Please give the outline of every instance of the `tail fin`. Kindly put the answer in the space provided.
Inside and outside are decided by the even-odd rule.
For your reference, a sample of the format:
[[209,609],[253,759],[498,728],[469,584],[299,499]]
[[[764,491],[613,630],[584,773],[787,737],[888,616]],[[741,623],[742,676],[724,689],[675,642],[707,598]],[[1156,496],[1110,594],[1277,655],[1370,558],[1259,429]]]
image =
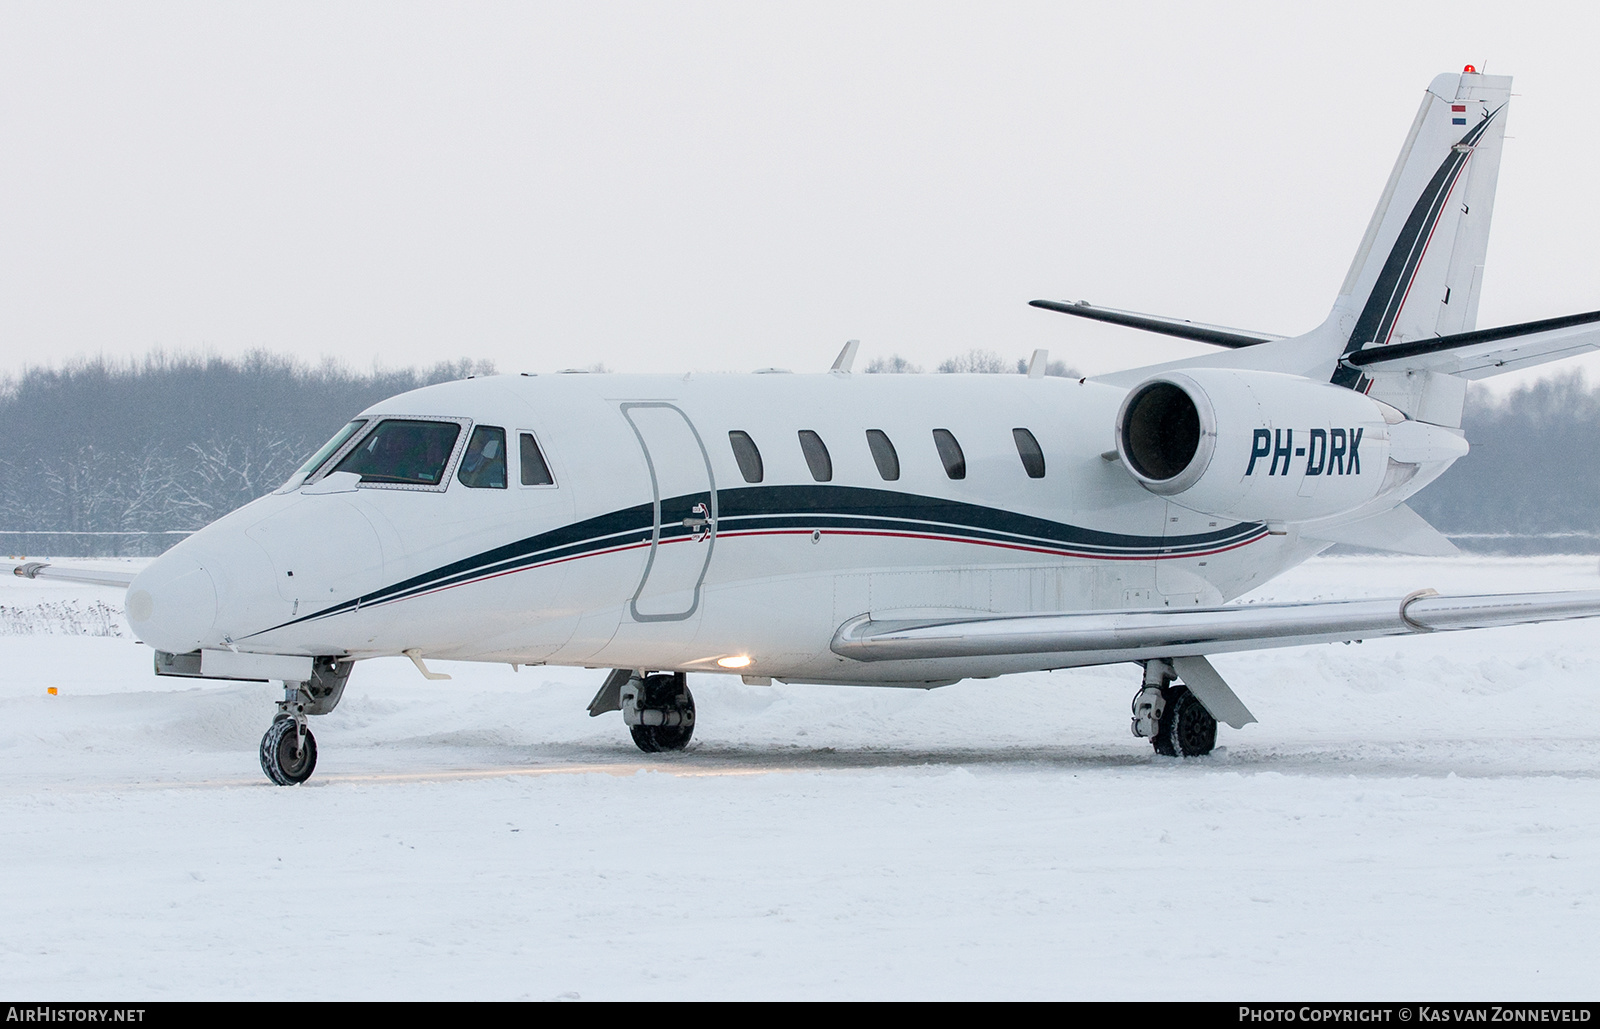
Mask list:
[[[1376,346],[1474,330],[1512,78],[1479,74],[1469,68],[1465,73],[1440,75],[1432,81],[1325,327],[1343,340],[1343,357]],[[1371,382],[1359,369],[1340,363],[1331,382],[1365,391]]]

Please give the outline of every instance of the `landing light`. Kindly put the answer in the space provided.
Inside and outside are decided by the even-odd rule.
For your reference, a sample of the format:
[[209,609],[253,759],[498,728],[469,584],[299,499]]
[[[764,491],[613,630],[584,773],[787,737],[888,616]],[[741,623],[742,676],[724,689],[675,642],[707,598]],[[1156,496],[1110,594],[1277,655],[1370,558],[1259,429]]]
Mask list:
[[721,658],[716,661],[717,665],[724,668],[732,669],[736,669],[748,667],[751,663],[751,657],[744,655],[738,655]]

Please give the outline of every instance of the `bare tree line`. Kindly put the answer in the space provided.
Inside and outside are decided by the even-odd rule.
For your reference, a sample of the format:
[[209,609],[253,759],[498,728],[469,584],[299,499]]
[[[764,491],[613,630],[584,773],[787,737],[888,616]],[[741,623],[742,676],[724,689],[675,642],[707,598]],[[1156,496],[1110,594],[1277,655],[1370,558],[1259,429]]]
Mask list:
[[[992,350],[975,348],[941,362],[937,367],[937,373],[961,373],[1000,374],[1009,373],[1027,374],[1030,358],[1023,357],[1011,362]],[[864,368],[867,373],[921,374],[924,370],[897,353],[886,357],[876,357]],[[1076,377],[1079,373],[1061,361],[1048,361],[1044,373],[1051,376]]]
[[1600,387],[1589,387],[1580,371],[1540,379],[1497,399],[1476,386],[1469,393],[1463,426],[1473,449],[1410,502],[1414,509],[1446,534],[1461,535],[1456,542],[1468,549],[1510,552],[1592,552],[1600,550]]
[[[0,544],[10,553],[102,554],[159,552],[181,536],[273,489],[354,413],[383,398],[424,385],[493,371],[489,364],[465,359],[420,370],[356,372],[330,360],[316,367],[261,351],[237,359],[156,353],[138,362],[84,361],[58,369],[33,369],[0,384]],[[1473,452],[1411,501],[1420,514],[1470,548],[1488,550],[1600,550],[1600,391],[1573,373],[1538,381],[1497,400],[1478,388],[1470,392],[1464,425]],[[988,350],[974,350],[941,363],[939,372],[1026,372],[1027,360],[1010,361]],[[869,372],[916,373],[922,370],[898,355],[871,361]],[[1071,370],[1052,361],[1048,374],[1071,375]]]
[[330,360],[316,367],[258,350],[237,359],[156,352],[137,362],[83,361],[58,369],[34,368],[0,385],[0,539],[9,553],[148,553],[160,551],[180,537],[171,533],[198,528],[278,486],[354,413],[381,399],[428,384],[494,370],[486,363],[465,359],[420,370],[357,372]]

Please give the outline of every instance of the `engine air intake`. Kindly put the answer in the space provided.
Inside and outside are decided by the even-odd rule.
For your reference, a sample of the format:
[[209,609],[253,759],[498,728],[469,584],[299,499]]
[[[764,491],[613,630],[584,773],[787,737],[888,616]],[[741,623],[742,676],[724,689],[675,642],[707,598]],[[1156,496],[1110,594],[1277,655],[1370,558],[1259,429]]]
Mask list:
[[1124,456],[1140,475],[1156,483],[1171,480],[1183,472],[1194,459],[1201,441],[1201,420],[1199,411],[1189,394],[1173,383],[1158,380],[1136,391],[1124,408],[1121,443]]

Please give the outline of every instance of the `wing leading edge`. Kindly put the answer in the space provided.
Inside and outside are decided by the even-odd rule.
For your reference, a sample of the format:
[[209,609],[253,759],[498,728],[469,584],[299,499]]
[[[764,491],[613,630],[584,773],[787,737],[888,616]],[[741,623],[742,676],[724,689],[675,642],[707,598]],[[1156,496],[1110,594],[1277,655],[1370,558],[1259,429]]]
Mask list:
[[841,656],[861,661],[913,660],[1035,654],[1072,655],[1071,664],[1109,663],[1212,654],[1600,616],[1600,591],[1443,596],[1427,589],[1400,598],[1322,602],[1233,605],[1207,608],[1136,610],[941,620],[874,620],[867,614],[845,622],[835,634],[831,649]]
[[128,588],[137,573],[132,571],[124,572],[94,569],[68,568],[42,562],[28,562],[12,566],[13,574],[23,578],[70,582],[124,589]]

